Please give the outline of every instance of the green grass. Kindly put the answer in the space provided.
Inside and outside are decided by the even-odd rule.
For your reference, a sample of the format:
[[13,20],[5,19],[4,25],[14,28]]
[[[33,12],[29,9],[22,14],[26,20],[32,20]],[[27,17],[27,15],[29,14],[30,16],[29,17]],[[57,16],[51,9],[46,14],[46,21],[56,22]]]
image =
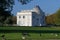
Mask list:
[[60,30],[60,27],[0,27],[0,30]]
[[[32,33],[35,32],[31,30],[35,30],[36,31],[43,30],[47,30],[54,31],[52,30],[59,31],[60,31],[60,27],[0,27],[0,39],[1,40],[1,36],[4,34],[7,40],[21,40],[22,36],[22,34],[23,33],[19,32],[21,30],[30,30],[33,32],[30,33],[29,31],[29,35],[31,36],[26,36],[26,39],[29,40],[39,40],[42,39],[40,40],[52,39],[60,39],[60,33],[43,33],[42,32],[40,36],[40,33]],[[8,30],[10,32],[9,30],[12,30],[10,31],[14,30],[13,32],[9,33],[6,32],[5,30]],[[15,29],[16,30],[18,31],[17,33],[15,32],[14,34]],[[5,32],[7,33],[5,33],[1,32],[2,29],[4,32]],[[57,34],[58,36],[55,35]],[[25,32],[26,32],[27,31],[25,31]]]
[[0,27],[0,32],[2,33],[6,32],[7,33],[13,32],[14,33],[19,32],[17,33],[22,32],[23,32],[36,33],[60,33],[60,27]]
[[0,38],[1,40],[1,36],[4,35],[5,35],[6,39],[13,39],[11,40],[16,39],[21,39],[21,35],[22,37],[21,33],[0,33]]
[[[30,36],[26,36],[26,39],[29,40],[33,40],[31,39],[36,40],[44,39],[42,40],[47,39],[59,39],[60,38],[60,34],[59,33],[57,37],[56,34],[50,33],[42,33],[41,35],[38,33],[29,33]],[[22,36],[22,34],[20,33],[0,33],[0,40],[1,40],[1,35],[3,35],[4,34],[6,39],[9,40],[21,40]]]

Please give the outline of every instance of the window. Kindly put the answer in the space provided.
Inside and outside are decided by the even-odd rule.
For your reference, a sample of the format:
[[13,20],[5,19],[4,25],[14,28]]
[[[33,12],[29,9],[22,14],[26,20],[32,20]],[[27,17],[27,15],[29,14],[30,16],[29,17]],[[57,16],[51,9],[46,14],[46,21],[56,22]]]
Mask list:
[[38,17],[37,20],[38,21],[39,21]]
[[21,16],[18,17],[21,18]]
[[22,17],[25,18],[25,16]]
[[34,14],[33,17],[34,18],[35,18]]

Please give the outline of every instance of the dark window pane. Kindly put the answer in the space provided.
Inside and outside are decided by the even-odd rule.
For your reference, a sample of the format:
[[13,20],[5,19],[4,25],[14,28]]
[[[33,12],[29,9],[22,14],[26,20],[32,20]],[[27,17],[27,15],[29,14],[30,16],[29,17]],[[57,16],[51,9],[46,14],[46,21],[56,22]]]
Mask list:
[[21,16],[18,17],[21,18]]
[[25,16],[22,17],[25,18]]

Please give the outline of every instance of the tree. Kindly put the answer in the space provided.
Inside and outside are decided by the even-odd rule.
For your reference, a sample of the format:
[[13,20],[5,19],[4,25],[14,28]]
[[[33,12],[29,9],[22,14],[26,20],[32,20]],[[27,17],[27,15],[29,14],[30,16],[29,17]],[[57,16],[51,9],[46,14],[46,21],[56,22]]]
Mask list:
[[55,14],[55,23],[60,25],[60,9],[58,9]]
[[14,2],[15,1],[7,0],[0,0],[0,14],[1,20],[0,18],[1,21],[0,22],[3,23],[5,21],[7,17],[12,16],[12,14],[11,13]]
[[33,0],[19,0],[18,1],[22,3],[20,4],[26,4],[30,2],[31,1]]
[[47,24],[51,24],[58,25],[56,24],[60,25],[60,9],[58,9],[54,14],[47,16],[46,15],[46,20]]
[[[0,21],[1,23],[5,23],[4,22],[9,16],[13,16],[11,13],[11,12],[13,9],[14,1],[16,0],[0,0],[0,18],[1,16]],[[24,5],[25,4],[26,4],[32,0],[17,0]]]

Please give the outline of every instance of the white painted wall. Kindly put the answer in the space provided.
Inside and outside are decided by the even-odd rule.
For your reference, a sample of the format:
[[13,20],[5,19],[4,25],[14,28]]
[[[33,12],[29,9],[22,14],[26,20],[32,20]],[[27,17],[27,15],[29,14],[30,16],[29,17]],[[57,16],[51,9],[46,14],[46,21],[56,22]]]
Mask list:
[[[40,6],[36,6],[33,10],[24,10],[22,11],[17,13],[17,25],[22,26],[44,26],[45,24],[45,13],[38,7]],[[22,17],[25,16],[25,18]],[[19,17],[20,15],[20,19]],[[38,19],[38,20],[37,21],[37,19]]]
[[[20,12],[18,13],[17,14],[17,25],[22,26],[32,26],[32,13],[30,12]],[[23,18],[24,15],[25,18]],[[20,19],[19,17],[20,15]]]
[[[17,25],[22,26],[44,26],[45,25],[45,21],[44,16],[43,14],[38,14],[34,12],[18,12],[17,15]],[[24,15],[25,18],[23,18]],[[20,15],[20,19],[19,17]],[[37,21],[37,19],[38,19],[38,20]]]

